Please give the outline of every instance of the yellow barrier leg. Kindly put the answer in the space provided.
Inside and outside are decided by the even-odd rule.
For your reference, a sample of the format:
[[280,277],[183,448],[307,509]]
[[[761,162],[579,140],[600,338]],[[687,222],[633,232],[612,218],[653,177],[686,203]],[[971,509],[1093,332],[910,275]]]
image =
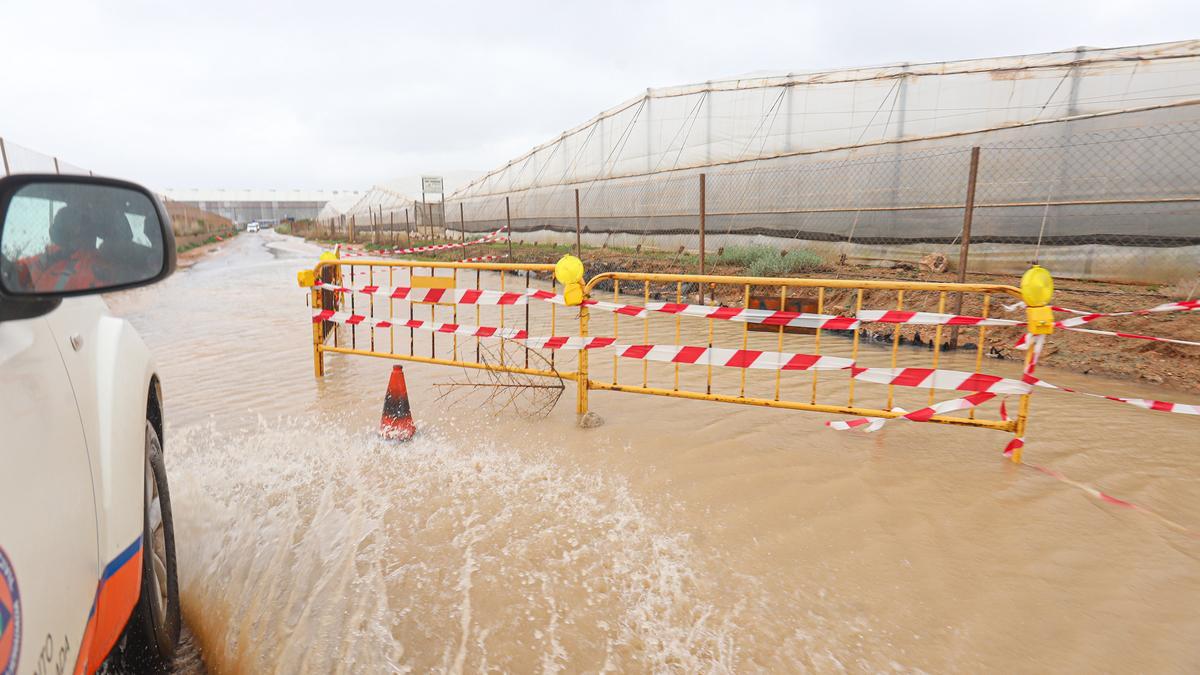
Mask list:
[[[588,353],[587,349],[581,349],[578,356],[577,401],[577,415],[581,417],[588,414],[588,390],[589,386],[588,365]],[[580,306],[580,335],[585,339],[588,335],[588,309],[584,306]]]
[[[320,346],[323,341],[322,326],[322,322],[313,322],[312,326],[313,334],[313,343],[314,377],[321,378],[324,374],[324,358],[323,353],[320,349]],[[311,294],[311,304],[315,312],[321,308],[321,293],[314,288]]]

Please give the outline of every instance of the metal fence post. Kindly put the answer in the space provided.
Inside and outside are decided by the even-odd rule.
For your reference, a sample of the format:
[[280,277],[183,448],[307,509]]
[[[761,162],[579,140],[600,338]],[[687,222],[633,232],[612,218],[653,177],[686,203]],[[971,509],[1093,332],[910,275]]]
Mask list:
[[412,239],[411,226],[410,222],[409,209],[406,207],[404,211],[405,215],[406,235],[407,241],[405,245],[411,247]]
[[[971,148],[970,164],[961,237],[958,267],[958,283],[964,283],[966,279],[971,233],[976,192],[978,171],[980,155],[980,146],[975,146]],[[958,325],[951,328],[950,349],[956,349],[958,345]],[[958,291],[955,302],[955,314],[962,314],[963,294]]]
[[581,257],[581,221],[580,198],[579,188],[574,190],[575,204],[576,244],[576,256]]
[[506,218],[506,227],[508,243],[508,254],[509,262],[512,262],[512,248],[513,232],[511,226],[511,214],[510,210],[509,197],[505,196]]
[[[706,242],[705,238],[706,230],[706,174],[702,173],[699,176],[699,275],[705,275],[706,250]],[[699,304],[704,304],[704,286],[700,282],[698,292]]]
[[10,175],[10,168],[3,137],[0,137],[0,159],[2,159],[5,177],[6,176]]

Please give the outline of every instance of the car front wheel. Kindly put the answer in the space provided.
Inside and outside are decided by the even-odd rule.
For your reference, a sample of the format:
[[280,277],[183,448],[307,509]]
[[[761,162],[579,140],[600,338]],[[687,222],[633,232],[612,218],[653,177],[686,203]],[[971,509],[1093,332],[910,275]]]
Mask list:
[[160,672],[169,668],[174,657],[180,634],[181,620],[171,504],[161,444],[155,428],[147,421],[146,428],[144,523],[141,590],[139,601],[128,626],[126,658],[142,672]]

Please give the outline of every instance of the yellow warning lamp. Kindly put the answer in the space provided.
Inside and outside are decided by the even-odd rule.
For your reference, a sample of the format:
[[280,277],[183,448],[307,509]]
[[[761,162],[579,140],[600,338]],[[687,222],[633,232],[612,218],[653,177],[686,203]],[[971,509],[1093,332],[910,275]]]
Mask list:
[[1048,306],[1054,291],[1052,275],[1045,268],[1035,265],[1022,275],[1020,287],[1023,299],[1027,307],[1027,325],[1029,333],[1045,335],[1052,334],[1054,326],[1054,318],[1052,308]]
[[583,280],[585,271],[582,261],[573,255],[566,254],[556,263],[554,275],[555,279],[564,286],[564,299],[567,306],[576,306],[581,304],[583,300]]
[[[315,285],[316,281],[316,274],[314,270],[300,270],[297,274],[297,280],[300,287],[311,287]],[[322,262],[336,261],[341,258],[335,250],[333,251],[323,251],[318,259]]]

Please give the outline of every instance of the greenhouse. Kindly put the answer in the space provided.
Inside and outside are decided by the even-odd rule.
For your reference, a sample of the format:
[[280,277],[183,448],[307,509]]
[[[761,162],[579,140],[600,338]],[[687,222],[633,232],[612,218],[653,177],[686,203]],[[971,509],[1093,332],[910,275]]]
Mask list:
[[956,262],[965,233],[970,237],[969,271],[1017,273],[1036,260],[1067,277],[1168,283],[1200,272],[1200,40],[1112,49],[1081,48],[1048,54],[807,73],[765,74],[646,91],[506,163],[447,197],[448,228],[480,233],[508,223],[518,240],[580,239],[595,245],[698,249],[703,227],[706,252],[734,243],[766,243],[786,250],[807,249],[832,263],[849,259],[889,264],[939,253]]

